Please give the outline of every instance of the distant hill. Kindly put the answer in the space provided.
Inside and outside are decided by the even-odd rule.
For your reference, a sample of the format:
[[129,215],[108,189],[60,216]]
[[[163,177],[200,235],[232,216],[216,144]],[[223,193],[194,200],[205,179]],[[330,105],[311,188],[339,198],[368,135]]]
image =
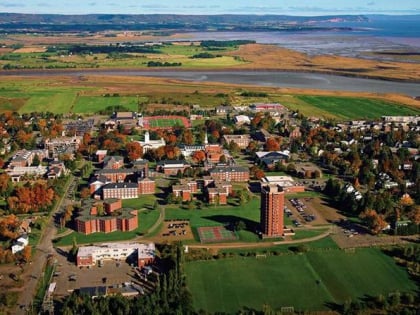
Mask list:
[[[185,31],[204,31],[208,30],[219,31],[227,30],[232,31],[257,31],[262,30],[267,31],[290,30],[331,29],[331,23],[338,22],[357,22],[368,21],[367,17],[360,15],[339,15],[308,17],[277,15],[179,15],[161,14],[139,15],[107,14],[73,15],[39,14],[0,13],[0,31],[7,32],[13,31],[20,32],[55,32],[90,31],[115,30],[164,30]],[[329,26],[322,25],[328,22]]]

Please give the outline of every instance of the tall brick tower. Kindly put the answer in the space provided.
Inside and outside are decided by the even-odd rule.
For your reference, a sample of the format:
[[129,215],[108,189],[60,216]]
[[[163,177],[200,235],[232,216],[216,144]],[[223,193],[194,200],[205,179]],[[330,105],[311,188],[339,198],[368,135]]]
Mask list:
[[284,191],[280,186],[276,185],[266,185],[261,187],[260,219],[261,229],[264,237],[275,237],[283,235],[284,221]]

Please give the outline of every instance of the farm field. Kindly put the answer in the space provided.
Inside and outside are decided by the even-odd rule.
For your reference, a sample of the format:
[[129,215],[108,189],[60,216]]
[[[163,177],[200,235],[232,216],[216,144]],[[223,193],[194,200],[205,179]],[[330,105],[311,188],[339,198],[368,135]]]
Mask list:
[[73,113],[80,114],[96,113],[101,110],[120,105],[136,112],[139,104],[146,106],[148,111],[152,112],[156,109],[169,108],[176,110],[182,110],[187,106],[194,104],[199,104],[205,114],[206,109],[228,103],[246,106],[255,102],[274,102],[280,103],[293,110],[298,110],[306,116],[316,116],[336,119],[379,118],[383,115],[419,114],[420,110],[414,103],[414,99],[401,96],[387,96],[387,100],[370,95],[359,93],[321,92],[297,90],[293,93],[290,89],[286,92],[279,89],[260,87],[247,88],[248,91],[263,92],[268,96],[262,97],[245,97],[241,95],[244,90],[241,86],[216,83],[179,82],[172,80],[151,78],[107,76],[93,76],[69,77],[64,76],[56,77],[0,77],[0,112],[9,111],[16,111],[20,113],[29,113],[35,111],[47,111],[59,114]]
[[309,96],[306,95],[302,96],[298,96],[298,99],[305,102],[309,106],[314,107],[316,111],[320,111],[324,112],[324,116],[332,115],[340,119],[377,119],[382,116],[405,115],[419,115],[420,110],[418,109],[408,107],[392,102],[376,99],[345,97],[319,96]]
[[392,259],[384,254],[378,249],[368,249],[359,249],[354,253],[346,253],[340,250],[312,250],[304,254],[299,255],[290,253],[279,256],[269,256],[265,258],[233,258],[208,261],[198,261],[187,263],[185,267],[188,286],[193,295],[193,299],[196,310],[201,309],[211,312],[222,312],[231,313],[245,307],[260,310],[265,303],[278,310],[282,307],[293,306],[295,310],[328,310],[328,303],[341,303],[350,298],[354,299],[361,298],[365,295],[373,295],[386,294],[397,291],[403,292],[416,290],[416,285],[412,282],[404,269],[396,265]]
[[98,96],[78,96],[75,101],[71,112],[80,113],[96,113],[108,107],[117,106],[122,106],[128,110],[134,112],[138,111],[138,102],[147,100],[147,98],[141,98],[134,96],[114,96],[110,97]]

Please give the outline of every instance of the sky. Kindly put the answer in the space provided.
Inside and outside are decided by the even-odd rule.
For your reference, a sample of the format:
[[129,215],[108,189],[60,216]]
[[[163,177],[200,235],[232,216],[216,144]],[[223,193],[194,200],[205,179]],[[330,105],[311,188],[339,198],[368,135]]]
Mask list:
[[0,0],[0,12],[27,13],[82,14],[100,13],[119,14],[256,14],[260,15],[267,14],[303,15],[307,16],[337,14],[420,14],[420,0],[315,0],[209,0],[205,1],[195,0],[56,0],[52,1],[42,0]]

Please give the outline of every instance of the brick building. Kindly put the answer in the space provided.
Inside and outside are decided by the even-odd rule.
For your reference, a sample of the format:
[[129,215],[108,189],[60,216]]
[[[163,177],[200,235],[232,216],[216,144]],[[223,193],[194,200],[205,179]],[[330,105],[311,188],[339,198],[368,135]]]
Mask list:
[[75,151],[77,151],[81,142],[82,138],[83,137],[76,136],[72,137],[60,137],[51,139],[47,138],[44,142],[44,146],[48,153],[49,157],[54,158],[58,158],[62,154],[68,154],[73,155]]
[[120,169],[124,167],[124,158],[121,156],[105,156],[103,159],[103,169]]
[[224,135],[223,138],[226,144],[229,145],[232,141],[238,144],[239,148],[242,149],[246,149],[248,146],[251,140],[251,137],[248,135]]
[[138,195],[153,194],[155,193],[155,181],[150,179],[146,177],[147,178],[142,178],[138,180]]
[[130,199],[137,198],[139,194],[139,185],[136,183],[124,182],[122,183],[113,183],[105,184],[102,188],[102,195],[103,199],[115,198],[122,199]]
[[11,159],[8,166],[9,168],[14,167],[24,167],[31,166],[36,155],[37,156],[38,156],[40,162],[49,156],[47,150],[28,150],[24,149],[22,150],[17,151]]
[[189,186],[187,185],[173,185],[172,188],[172,192],[175,197],[181,197],[182,201],[190,201],[192,198],[192,192]]
[[210,175],[214,180],[219,181],[245,182],[249,181],[249,169],[245,167],[235,166],[218,166],[209,170]]
[[266,185],[261,188],[260,217],[261,229],[264,237],[279,237],[283,235],[284,229],[284,192],[282,188],[277,185]]
[[76,231],[87,235],[92,233],[99,232],[109,233],[115,231],[130,231],[135,230],[138,226],[138,222],[137,211],[129,208],[122,208],[122,204],[120,199],[107,199],[109,200],[102,201],[88,200],[84,202],[78,216],[75,220]]
[[227,203],[228,193],[225,188],[219,187],[209,187],[211,188],[207,188],[207,199],[209,204],[211,204],[226,205]]
[[163,172],[166,175],[176,175],[179,171],[184,172],[185,169],[191,166],[184,160],[165,160],[157,163],[157,171]]
[[208,163],[217,163],[219,162],[222,155],[224,155],[222,146],[221,146],[217,144],[213,144],[211,145],[206,145],[205,147],[205,151],[206,159]]
[[277,185],[281,187],[285,193],[286,194],[291,193],[295,193],[304,192],[305,190],[305,186],[300,184],[296,183],[292,177],[288,176],[267,176],[261,179],[261,184],[262,186],[267,185]]

